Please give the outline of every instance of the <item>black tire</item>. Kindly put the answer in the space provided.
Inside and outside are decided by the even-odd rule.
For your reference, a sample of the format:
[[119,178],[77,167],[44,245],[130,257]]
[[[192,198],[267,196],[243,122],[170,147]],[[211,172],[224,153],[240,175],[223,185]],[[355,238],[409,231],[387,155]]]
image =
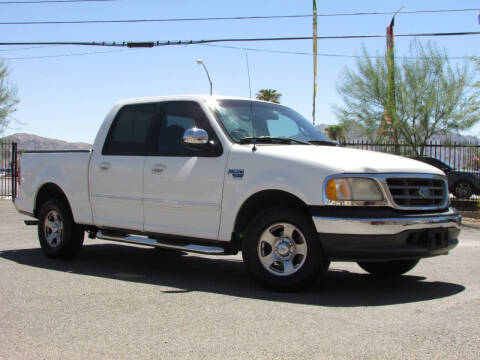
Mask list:
[[399,260],[384,262],[358,262],[358,265],[364,270],[375,276],[381,276],[388,277],[399,276],[406,273],[415,267],[418,263],[420,259],[414,259],[410,260]]
[[[313,284],[317,278],[328,270],[329,262],[323,255],[317,233],[311,220],[300,210],[279,207],[265,210],[257,215],[248,226],[242,246],[242,257],[249,272],[256,280],[266,287],[282,291],[292,291],[299,290]],[[271,235],[273,246],[264,241],[266,234]],[[284,257],[280,258],[280,252],[288,252]],[[287,232],[291,232],[291,236],[287,236]],[[270,266],[264,265],[270,263]],[[270,256],[270,260],[266,260]]]
[[459,199],[467,199],[471,197],[473,193],[473,189],[472,184],[467,181],[460,181],[456,183],[455,183],[453,191],[454,196]]
[[38,232],[38,236],[41,248],[48,257],[62,259],[71,259],[78,255],[83,244],[84,236],[84,231],[78,225],[74,223],[72,216],[66,205],[63,201],[56,199],[52,199],[45,202],[42,207],[39,214]]

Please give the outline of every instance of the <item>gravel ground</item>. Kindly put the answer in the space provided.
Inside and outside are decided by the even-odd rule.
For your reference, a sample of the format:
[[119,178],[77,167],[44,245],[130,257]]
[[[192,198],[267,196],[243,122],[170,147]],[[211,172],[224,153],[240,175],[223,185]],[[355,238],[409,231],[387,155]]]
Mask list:
[[15,212],[10,202],[0,200],[0,358],[11,359],[226,359],[431,359],[480,359],[480,229],[463,227],[459,246],[447,256],[425,259],[406,276],[391,280],[374,279],[352,263],[333,263],[330,271],[323,282],[302,293],[278,293],[266,291],[253,282],[247,274],[239,256],[218,257],[164,253],[151,249],[86,239],[82,254],[74,261],[56,261],[46,258],[38,247],[35,227],[23,226],[23,216]]

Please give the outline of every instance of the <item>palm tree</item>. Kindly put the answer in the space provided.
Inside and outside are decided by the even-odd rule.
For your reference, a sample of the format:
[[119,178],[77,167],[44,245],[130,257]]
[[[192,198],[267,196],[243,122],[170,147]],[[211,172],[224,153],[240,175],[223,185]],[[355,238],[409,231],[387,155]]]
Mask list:
[[256,94],[256,98],[259,100],[267,101],[279,104],[280,103],[279,98],[283,95],[272,89],[262,89]]
[[346,131],[345,126],[341,125],[331,125],[325,129],[326,132],[330,139],[335,140],[341,142],[345,142]]

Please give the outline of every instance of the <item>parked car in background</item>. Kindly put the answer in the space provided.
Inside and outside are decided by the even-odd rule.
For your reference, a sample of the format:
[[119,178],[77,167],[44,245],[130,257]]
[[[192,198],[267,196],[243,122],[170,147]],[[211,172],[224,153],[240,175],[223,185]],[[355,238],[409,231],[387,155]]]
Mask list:
[[470,198],[473,194],[480,195],[480,171],[474,171],[458,170],[441,160],[433,157],[414,157],[414,159],[421,161],[436,167],[441,170],[447,175],[449,190],[456,198],[466,199]]

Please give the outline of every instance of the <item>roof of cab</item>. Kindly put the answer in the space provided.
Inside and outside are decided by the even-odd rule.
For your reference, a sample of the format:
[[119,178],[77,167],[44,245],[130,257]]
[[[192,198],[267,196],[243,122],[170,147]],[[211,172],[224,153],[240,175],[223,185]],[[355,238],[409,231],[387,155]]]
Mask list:
[[122,105],[143,103],[158,102],[164,101],[189,100],[202,100],[208,102],[212,100],[228,99],[229,100],[250,100],[258,102],[264,102],[266,101],[256,99],[252,99],[241,97],[228,96],[220,95],[171,95],[167,96],[157,96],[136,98],[132,98],[124,99],[119,101],[114,105]]

